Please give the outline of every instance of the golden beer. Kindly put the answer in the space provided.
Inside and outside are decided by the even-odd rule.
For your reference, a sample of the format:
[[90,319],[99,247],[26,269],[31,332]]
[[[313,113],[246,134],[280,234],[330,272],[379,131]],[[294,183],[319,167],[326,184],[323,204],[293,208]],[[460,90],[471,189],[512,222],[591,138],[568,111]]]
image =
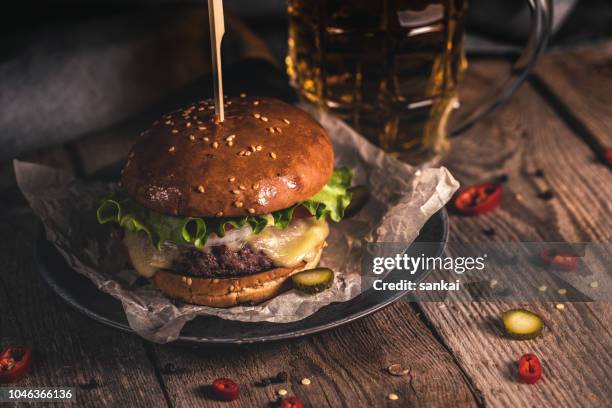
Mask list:
[[463,19],[466,8],[466,0],[288,0],[289,29],[287,70],[293,85],[305,99],[339,116],[374,143],[402,160],[415,164],[426,162],[444,154],[448,149],[447,120],[457,101],[456,87],[459,76],[466,66],[462,45]]

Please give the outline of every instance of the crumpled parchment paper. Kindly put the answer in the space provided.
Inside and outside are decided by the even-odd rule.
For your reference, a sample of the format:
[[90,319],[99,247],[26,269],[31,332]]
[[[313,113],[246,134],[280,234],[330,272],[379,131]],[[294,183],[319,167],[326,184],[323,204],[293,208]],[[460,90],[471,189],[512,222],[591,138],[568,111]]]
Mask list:
[[371,200],[357,215],[338,224],[330,222],[331,233],[320,264],[337,272],[337,278],[331,289],[313,296],[302,295],[294,291],[284,293],[262,304],[222,309],[185,304],[168,299],[149,284],[138,284],[136,272],[128,270],[115,242],[109,238],[110,227],[98,225],[94,214],[99,199],[117,186],[112,184],[81,181],[64,172],[37,164],[15,161],[14,165],[18,185],[31,206],[44,225],[48,240],[54,244],[74,270],[86,276],[101,290],[108,293],[122,302],[130,327],[141,336],[155,342],[164,343],[176,340],[186,322],[199,315],[214,315],[224,319],[252,322],[264,321],[278,323],[293,322],[309,316],[330,303],[347,301],[358,295],[361,289],[361,247],[364,242],[399,242],[409,244],[415,239],[424,223],[449,200],[459,185],[446,168],[416,169],[391,157],[368,142],[343,122],[327,114],[310,110],[327,130],[334,143],[337,166],[347,166],[355,171],[354,185],[361,184],[370,188]]

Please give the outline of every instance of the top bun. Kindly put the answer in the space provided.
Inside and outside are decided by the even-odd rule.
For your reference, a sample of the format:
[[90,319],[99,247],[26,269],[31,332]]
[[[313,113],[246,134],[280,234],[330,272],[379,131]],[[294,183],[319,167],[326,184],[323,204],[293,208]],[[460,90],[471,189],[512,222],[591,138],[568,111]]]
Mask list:
[[322,127],[305,112],[281,101],[269,98],[244,97],[225,98],[225,122],[215,123],[214,105],[211,100],[195,103],[165,116],[142,134],[133,147],[122,173],[122,185],[135,201],[156,212],[173,215],[201,217],[239,217],[249,215],[261,215],[286,208],[311,197],[323,188],[333,171],[333,150],[330,140]]

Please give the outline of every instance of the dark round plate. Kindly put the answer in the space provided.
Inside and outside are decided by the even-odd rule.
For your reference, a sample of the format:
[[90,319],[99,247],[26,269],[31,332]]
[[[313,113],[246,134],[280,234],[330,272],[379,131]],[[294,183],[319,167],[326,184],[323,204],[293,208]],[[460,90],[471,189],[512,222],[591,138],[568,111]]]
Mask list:
[[[260,342],[294,338],[326,330],[355,320],[381,309],[405,295],[407,291],[379,291],[368,289],[350,301],[330,304],[307,318],[296,322],[283,324],[262,322],[250,323],[225,320],[215,317],[200,316],[187,323],[177,341],[196,344],[215,343],[219,344]],[[45,238],[45,234],[41,231],[37,244],[37,259],[43,278],[54,291],[69,304],[81,312],[97,321],[128,332],[134,332],[129,326],[120,301],[96,288],[90,280],[71,269],[57,250]],[[442,209],[432,216],[422,229],[412,248],[418,247],[419,254],[425,251],[427,256],[440,256],[447,241],[448,221],[446,210]],[[406,278],[405,272],[392,271],[383,278],[385,282],[399,281]],[[421,281],[429,271],[422,270],[411,276],[412,281]]]

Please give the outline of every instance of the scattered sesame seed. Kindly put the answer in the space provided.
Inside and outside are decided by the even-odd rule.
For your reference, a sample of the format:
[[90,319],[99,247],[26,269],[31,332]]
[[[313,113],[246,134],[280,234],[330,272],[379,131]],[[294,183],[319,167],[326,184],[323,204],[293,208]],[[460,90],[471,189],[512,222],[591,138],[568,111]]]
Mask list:
[[175,146],[171,146],[168,150],[170,152],[175,152],[176,148],[175,150]]
[[197,188],[197,189],[200,193],[204,193],[205,190],[203,185],[199,185]]
[[216,215],[218,217],[220,217],[224,215],[225,214],[221,211],[219,212],[217,212]]
[[258,183],[254,183],[256,184],[253,184],[252,188],[254,189],[258,189],[259,188],[259,184]]
[[282,133],[282,129],[279,127],[275,127],[274,129],[277,131],[275,132]]
[[520,193],[515,193],[515,197],[518,201],[522,201],[523,199],[523,195]]
[[278,392],[277,392],[279,396],[283,396],[287,395],[288,391],[284,389],[279,389]]
[[391,394],[388,394],[387,398],[390,400],[394,401],[399,399],[399,396],[398,395],[394,393],[389,393]]
[[594,281],[590,283],[590,287],[593,288],[597,288],[599,285],[597,281]]
[[254,118],[258,119],[262,116],[258,113],[254,113],[253,116]]
[[256,151],[256,147],[254,145],[250,145],[249,148],[252,152],[255,152]]
[[255,209],[253,208],[249,208],[247,211],[251,214],[254,214],[255,213]]
[[178,133],[178,130],[177,129],[173,129],[170,131],[174,134]]
[[245,151],[245,156],[249,156],[253,153],[251,151]]
[[232,101],[227,101],[227,105],[231,105],[232,103]]
[[276,155],[274,152],[270,152],[269,154],[272,159],[276,159],[277,156]]
[[190,140],[193,141],[197,138],[192,134],[190,134],[189,137]]
[[232,193],[236,195],[239,195],[241,193],[240,190],[234,189],[236,190],[231,190]]
[[284,118],[283,117],[283,122],[287,124],[290,124],[290,121],[288,119]]
[[186,125],[187,128],[191,127],[191,122],[187,122]]
[[220,144],[216,141],[212,143],[212,147],[215,149],[217,149],[219,145]]
[[245,150],[241,150],[238,154],[239,156],[243,156],[247,153],[246,152]]
[[233,176],[232,176],[228,178],[229,183],[230,182],[234,182],[236,178]]
[[209,137],[203,137],[203,139],[202,140],[206,142],[209,142],[210,138],[209,140]]
[[561,310],[563,310],[565,307],[565,305],[561,303],[559,303],[555,305],[556,309]]
[[303,385],[309,385],[311,384],[311,380],[308,378],[302,378],[301,383]]
[[268,118],[264,116],[261,116],[261,120],[265,122],[268,122]]
[[213,106],[209,106],[208,110],[209,108],[209,110],[213,110],[216,108]]
[[242,98],[246,98],[247,95],[244,93],[240,93],[240,97]]
[[233,147],[234,142],[231,140],[227,142],[227,145],[231,147],[232,145]]
[[181,279],[183,282],[186,282],[187,279],[186,276],[182,276]]
[[170,120],[168,120],[164,122],[166,123],[164,124],[168,125],[172,125],[174,123]]
[[256,106],[259,105],[259,101],[254,101],[253,104],[254,105]]
[[257,145],[256,147],[256,151],[260,151],[264,148],[260,145]]
[[192,282],[192,278],[188,278],[187,281],[188,286],[191,286],[193,281]]
[[275,133],[275,129],[272,127],[268,127],[267,130],[271,133]]
[[205,107],[200,107],[199,106],[198,111],[204,111],[205,109]]
[[198,130],[205,130],[208,128],[205,126],[198,126]]
[[224,140],[229,141],[233,140],[236,136],[237,135],[233,134],[229,136]]
[[240,185],[239,188],[241,190],[246,190],[246,187],[244,185]]
[[490,281],[490,287],[493,288],[496,286],[497,286],[498,282],[498,281],[494,279]]
[[541,286],[537,289],[541,292],[545,292],[547,290],[547,286],[543,285]]
[[234,202],[234,205],[238,208],[242,208],[243,206],[243,202],[239,201],[235,201],[237,202]]
[[567,292],[567,290],[563,288],[562,288],[558,290],[558,294],[563,295],[565,295]]

